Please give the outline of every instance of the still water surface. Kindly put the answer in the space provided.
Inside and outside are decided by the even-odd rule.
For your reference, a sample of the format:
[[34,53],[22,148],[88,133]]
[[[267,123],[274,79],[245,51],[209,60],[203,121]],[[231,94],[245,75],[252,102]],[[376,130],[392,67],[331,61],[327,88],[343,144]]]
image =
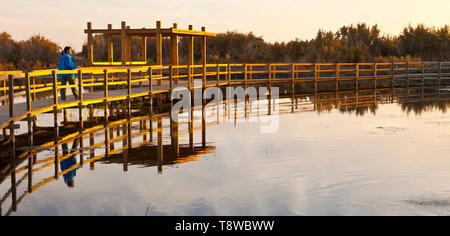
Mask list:
[[[87,165],[77,170],[74,189],[67,187],[62,178],[47,184],[24,198],[13,215],[145,215],[148,207],[148,215],[450,215],[450,121],[446,112],[433,106],[420,112],[408,111],[402,103],[377,104],[363,112],[349,112],[333,109],[319,111],[312,109],[301,109],[287,99],[280,99],[280,109],[285,111],[279,117],[279,130],[270,134],[260,134],[262,121],[250,122],[243,116],[236,115],[236,120],[207,126],[207,146],[215,148],[211,151],[159,167],[148,163],[130,163],[127,172],[123,170],[123,163],[105,160],[96,163],[94,170]],[[47,174],[38,172],[33,178],[36,183],[52,174],[51,167]],[[146,160],[149,153],[142,151],[129,157]],[[180,145],[185,146],[189,143],[187,134],[180,133]],[[201,130],[195,130],[195,144],[201,147]],[[10,187],[8,179],[0,187],[2,194]],[[103,138],[105,133],[98,133],[95,138]],[[170,143],[170,137],[164,137],[164,143]],[[26,186],[18,189],[18,194],[26,190]],[[251,114],[268,112],[262,109]],[[295,111],[291,114],[292,105]],[[139,130],[134,124],[133,129]]]

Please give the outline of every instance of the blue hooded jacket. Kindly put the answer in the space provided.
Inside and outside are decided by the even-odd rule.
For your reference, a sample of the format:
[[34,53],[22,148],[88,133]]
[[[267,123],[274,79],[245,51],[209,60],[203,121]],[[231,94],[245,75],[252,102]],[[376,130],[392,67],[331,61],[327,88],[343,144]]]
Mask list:
[[[62,172],[70,168],[76,164],[77,164],[77,162],[76,158],[71,158],[63,160],[60,163],[61,170]],[[65,181],[71,181],[76,175],[77,168],[76,168],[72,170],[63,175]]]
[[[72,58],[69,54],[62,54],[59,60],[58,66],[58,70],[73,70],[79,67],[75,65]],[[73,74],[58,74],[58,78],[65,76],[75,77],[75,75]]]

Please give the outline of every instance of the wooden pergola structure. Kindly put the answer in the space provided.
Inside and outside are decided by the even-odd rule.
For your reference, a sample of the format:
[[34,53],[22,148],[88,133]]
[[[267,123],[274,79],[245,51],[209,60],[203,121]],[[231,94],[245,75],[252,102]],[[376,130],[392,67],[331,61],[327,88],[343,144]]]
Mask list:
[[[170,37],[171,43],[171,57],[170,64],[175,66],[179,65],[179,51],[178,47],[179,37],[188,37],[188,65],[194,65],[194,37],[201,37],[202,53],[202,64],[206,66],[206,37],[216,37],[215,33],[206,32],[205,27],[202,27],[201,31],[194,31],[192,25],[189,25],[189,30],[178,29],[178,25],[174,23],[172,28],[161,28],[161,21],[156,21],[156,28],[152,29],[147,28],[133,29],[123,21],[120,29],[113,29],[111,24],[108,24],[108,29],[93,29],[91,21],[87,23],[87,28],[85,32],[87,35],[88,57],[89,64],[93,66],[109,66],[113,65],[117,66],[138,65],[149,65],[147,58],[147,38],[152,37],[156,39],[156,65],[162,65],[163,58],[162,45],[163,37]],[[93,58],[93,34],[104,34],[107,38],[108,62],[94,62]],[[132,61],[131,50],[131,37],[137,37],[142,39],[142,50],[141,61]],[[113,49],[113,35],[121,35],[121,62],[114,62]]]

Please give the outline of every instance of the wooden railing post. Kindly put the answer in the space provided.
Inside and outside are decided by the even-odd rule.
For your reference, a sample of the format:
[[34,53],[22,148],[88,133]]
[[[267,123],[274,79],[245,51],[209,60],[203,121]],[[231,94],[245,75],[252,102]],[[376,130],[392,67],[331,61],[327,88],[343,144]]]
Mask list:
[[170,96],[171,96],[173,88],[173,69],[172,65],[169,65],[169,82],[170,94],[169,92]]
[[192,69],[191,65],[188,65],[188,87],[190,91],[192,88]]
[[336,63],[336,91],[339,91],[339,85],[340,69],[340,64],[338,63]]
[[17,210],[17,200],[16,181],[16,175],[15,171],[17,162],[16,157],[16,153],[15,134],[14,136],[15,132],[14,122],[11,122],[10,127],[10,132],[11,130],[10,137],[11,159],[10,158],[11,173],[11,180],[12,206],[12,210],[15,211]]
[[[31,106],[31,100],[30,81],[30,77],[28,73],[25,73],[25,82],[26,90],[27,110],[27,115],[28,135],[28,143],[29,147],[33,147],[34,143],[33,136],[33,122],[31,114],[32,107]],[[31,149],[28,153],[28,192],[31,193],[32,191],[32,165],[33,161],[32,160],[33,156],[33,152]]]
[[247,83],[248,73],[247,64],[244,64],[244,87],[247,88]]
[[36,101],[37,97],[35,90],[37,89],[36,84],[36,78],[34,75],[32,78],[32,87],[34,92],[33,93],[33,101]]
[[391,62],[391,80],[392,78],[391,82],[391,86],[394,90],[395,86],[395,66],[394,62]]
[[83,130],[84,128],[84,123],[83,106],[83,91],[84,87],[83,82],[83,74],[81,70],[78,71],[79,82],[78,86],[79,92],[79,114],[80,130]]
[[232,85],[231,84],[231,64],[228,64],[227,69],[228,75],[227,73],[228,86]]
[[295,80],[296,76],[295,69],[295,64],[292,64],[291,70],[292,76],[292,96],[294,96],[295,92]]
[[270,64],[268,64],[269,68],[268,77],[268,82],[270,86],[272,83],[272,65]]
[[422,62],[422,100],[424,100],[424,94],[425,78],[425,64],[426,63]]
[[8,100],[9,104],[9,108],[10,118],[14,117],[14,79],[13,75],[8,75],[9,91],[9,98]]
[[318,91],[318,76],[317,65],[318,64],[314,63],[314,85],[315,93],[319,92]]
[[58,81],[57,74],[55,70],[52,71],[53,85],[53,95],[54,105],[58,105]]
[[157,123],[157,149],[158,167],[158,172],[161,173],[162,173],[163,159],[164,152],[163,139],[163,133],[162,118],[158,118]]
[[217,87],[221,86],[220,85],[220,64],[217,64],[217,69],[216,67],[217,71]]
[[16,211],[17,204],[16,187],[16,173],[15,175],[16,162],[15,137],[15,126],[13,118],[14,118],[14,79],[13,75],[9,75],[8,77],[9,85],[9,117],[11,118],[10,125],[10,139],[11,157],[10,161],[11,169],[11,181],[12,201],[13,211]]
[[355,81],[356,79],[355,84],[355,89],[358,90],[359,88],[359,63],[356,63],[355,74]]
[[131,103],[132,85],[132,76],[131,69],[128,69],[127,72],[127,103],[128,113],[128,117],[131,117]]
[[31,90],[29,73],[27,73],[29,72],[25,73],[25,82],[26,96],[27,108],[27,112],[31,112]]
[[104,106],[104,110],[105,120],[107,124],[109,121],[109,111],[108,107],[109,103],[109,86],[108,73],[106,68],[104,71],[104,100],[103,102]]
[[53,110],[54,116],[54,126],[55,132],[54,144],[55,148],[54,155],[54,165],[55,169],[54,178],[57,179],[59,178],[59,155],[58,140],[60,135],[59,134],[59,128],[58,107],[58,103],[59,105],[58,96],[58,81],[56,69],[52,71],[53,83],[53,88],[54,106]]
[[377,71],[378,73],[377,69],[378,71],[377,65],[378,67],[377,63],[374,63],[374,88],[377,89],[377,78],[378,74]]
[[439,62],[438,67],[438,99],[440,102],[441,98],[441,87],[442,71],[442,62]]
[[[149,106],[150,121],[153,113],[153,77],[152,79],[153,75],[152,68],[150,67],[148,67],[148,73],[149,93]],[[150,129],[151,127],[151,121],[150,123]]]

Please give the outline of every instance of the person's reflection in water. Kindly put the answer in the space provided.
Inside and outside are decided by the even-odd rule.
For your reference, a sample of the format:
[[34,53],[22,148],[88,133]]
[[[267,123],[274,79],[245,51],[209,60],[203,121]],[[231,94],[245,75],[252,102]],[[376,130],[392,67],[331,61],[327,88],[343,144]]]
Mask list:
[[[74,179],[76,175],[77,168],[76,168],[72,170],[63,175],[64,180],[68,187],[73,188],[74,186]],[[71,158],[65,159],[60,162],[60,167],[62,172],[72,167],[77,164],[77,161],[74,155]],[[72,148],[70,152],[71,153],[75,152],[76,148],[77,148],[79,143],[79,139],[75,139],[73,143]],[[69,154],[68,145],[66,144],[62,144],[63,153],[63,157]]]

